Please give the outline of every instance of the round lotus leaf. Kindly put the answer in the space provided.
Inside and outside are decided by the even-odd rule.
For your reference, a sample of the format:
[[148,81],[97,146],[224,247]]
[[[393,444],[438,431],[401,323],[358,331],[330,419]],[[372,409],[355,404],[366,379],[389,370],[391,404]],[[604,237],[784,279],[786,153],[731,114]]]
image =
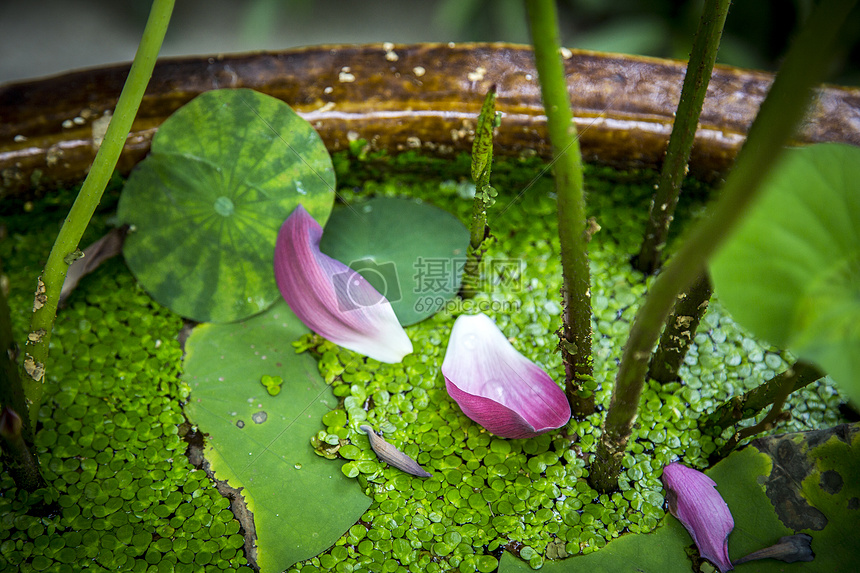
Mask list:
[[198,321],[229,322],[246,318],[267,308],[280,297],[273,275],[273,254],[277,232],[287,217],[299,203],[321,224],[325,224],[333,204],[335,178],[330,156],[314,128],[284,103],[272,97],[246,89],[209,91],[197,97],[166,120],[153,139],[151,154],[132,173],[121,196],[117,213],[121,222],[133,226],[124,244],[124,255],[129,268],[154,299],[179,314]]
[[416,323],[436,313],[459,291],[463,266],[469,242],[469,232],[458,219],[446,211],[418,201],[402,198],[376,198],[363,203],[339,208],[334,211],[324,231],[320,246],[322,252],[344,263],[367,279],[390,303],[400,323],[405,326]]

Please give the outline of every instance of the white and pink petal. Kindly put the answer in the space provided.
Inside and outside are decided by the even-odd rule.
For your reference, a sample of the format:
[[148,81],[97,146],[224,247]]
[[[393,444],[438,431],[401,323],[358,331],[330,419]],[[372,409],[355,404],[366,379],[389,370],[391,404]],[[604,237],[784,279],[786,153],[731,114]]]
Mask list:
[[299,319],[314,332],[339,345],[382,362],[391,363],[399,362],[413,350],[412,344],[398,320],[389,302],[366,279],[343,263],[323,254],[319,248],[323,229],[300,204],[282,225],[277,238],[274,260],[275,277],[282,296]]
[[570,419],[570,406],[564,393],[546,372],[517,351],[489,317],[483,314],[460,316],[456,321],[451,333],[442,369],[448,392],[467,416],[497,436],[508,438],[528,438],[562,426]]

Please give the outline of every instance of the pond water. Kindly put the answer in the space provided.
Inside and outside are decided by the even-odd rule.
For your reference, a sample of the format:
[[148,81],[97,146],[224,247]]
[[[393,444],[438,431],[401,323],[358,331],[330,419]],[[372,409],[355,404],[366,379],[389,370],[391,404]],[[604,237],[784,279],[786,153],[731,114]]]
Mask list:
[[[371,498],[368,510],[330,549],[290,570],[383,571],[494,571],[504,550],[538,567],[546,560],[593,552],[621,534],[653,531],[665,516],[661,468],[676,458],[700,468],[728,436],[708,436],[697,422],[725,400],[761,384],[788,366],[791,357],[750,337],[714,301],[704,317],[681,372],[683,383],[651,384],[645,393],[617,493],[599,496],[587,483],[586,458],[595,451],[602,412],[534,439],[505,440],[494,437],[463,415],[447,394],[439,370],[452,323],[459,313],[480,310],[491,316],[516,348],[561,382],[563,373],[555,332],[561,327],[560,268],[552,181],[536,161],[508,162],[493,169],[493,183],[500,193],[488,216],[493,239],[487,255],[491,279],[467,309],[458,299],[431,318],[406,328],[415,350],[400,364],[371,366],[333,345],[305,340],[320,353],[320,369],[342,414],[320,419],[317,430],[350,446],[334,464]],[[186,457],[187,437],[197,435],[182,412],[191,388],[182,378],[182,318],[157,304],[139,287],[121,259],[114,259],[83,280],[59,314],[47,369],[46,398],[40,410],[36,441],[44,475],[56,490],[57,515],[38,517],[26,513],[35,500],[16,490],[7,472],[0,475],[0,565],[21,570],[172,571],[250,570],[243,548],[245,530],[205,472]],[[600,227],[590,243],[597,403],[605,408],[627,332],[649,283],[628,264],[642,236],[654,174],[629,174],[591,167],[587,173],[588,213]],[[26,206],[9,200],[2,206],[7,235],[0,247],[0,256],[11,283],[9,298],[17,340],[25,338],[35,280],[74,195],[63,191]],[[340,196],[351,203],[370,196],[413,196],[447,210],[467,224],[472,208],[463,160],[440,169],[437,163],[419,163],[420,175],[395,174],[337,159]],[[779,432],[825,428],[841,423],[838,391],[824,379],[789,397],[792,418],[778,427]],[[366,419],[435,475],[428,479],[414,478],[378,461],[356,427]],[[108,229],[118,193],[118,185],[107,195],[82,244],[89,243]],[[700,213],[706,191],[693,184],[680,205],[675,227],[681,227]]]

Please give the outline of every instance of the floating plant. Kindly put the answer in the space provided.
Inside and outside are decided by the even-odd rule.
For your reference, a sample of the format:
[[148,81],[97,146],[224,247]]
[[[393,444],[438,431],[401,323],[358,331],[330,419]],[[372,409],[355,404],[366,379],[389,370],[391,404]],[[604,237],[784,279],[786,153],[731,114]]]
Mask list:
[[163,123],[153,139],[151,153],[132,173],[124,189],[117,209],[120,221],[133,227],[124,245],[124,256],[130,269],[153,298],[183,316],[199,321],[229,322],[246,318],[269,307],[280,295],[270,276],[277,229],[299,203],[322,225],[326,222],[334,201],[334,174],[330,156],[315,130],[283,102],[252,90],[210,90],[185,105]]
[[[301,442],[311,456],[283,465],[287,476],[315,470],[313,458],[337,474],[354,476],[351,488],[368,507],[343,523],[345,533],[320,555],[294,565],[291,570],[396,565],[412,571],[449,568],[477,571],[531,571],[531,565],[499,550],[515,546],[534,565],[567,571],[581,559],[586,571],[600,571],[593,559],[627,559],[642,565],[659,540],[663,561],[689,570],[683,548],[692,543],[680,523],[664,514],[659,468],[679,456],[699,468],[718,444],[697,430],[697,420],[722,401],[760,383],[788,365],[780,351],[753,341],[716,302],[704,318],[680,373],[686,384],[648,385],[643,394],[643,406],[617,494],[601,497],[587,485],[584,459],[596,447],[595,419],[570,424],[578,438],[574,446],[549,434],[526,440],[497,439],[464,416],[446,393],[440,369],[454,316],[447,310],[406,329],[416,350],[400,364],[379,364],[323,341],[304,346],[321,351],[316,362],[305,354],[297,357],[331,384],[333,395],[304,427],[277,423],[276,407],[291,400],[291,379],[263,345],[284,342],[286,355],[302,328],[280,337],[259,335],[261,345],[239,344],[247,325],[209,325],[191,337],[192,362],[206,365],[199,343],[224,328],[234,333],[212,350],[211,362],[259,365],[253,370],[227,367],[211,379],[220,389],[207,394],[199,380],[188,380],[192,389],[176,380],[181,351],[174,336],[182,325],[178,317],[140,292],[126,268],[114,261],[81,283],[60,315],[49,370],[48,397],[58,407],[41,409],[38,442],[48,481],[60,492],[61,515],[43,525],[24,515],[29,505],[17,497],[0,497],[2,511],[16,517],[2,526],[2,558],[15,565],[34,560],[41,566],[72,554],[40,547],[76,546],[76,552],[120,569],[151,560],[182,570],[216,564],[247,572],[240,525],[207,476],[183,460],[185,425],[178,400],[188,400],[193,422],[216,442],[237,439],[238,465],[249,452],[263,449],[252,433],[267,428],[286,432],[280,442]],[[546,261],[525,266],[516,281],[479,293],[475,300],[537,365],[556,376],[562,370],[552,342],[561,317],[554,300],[558,287],[558,261],[551,258],[554,223],[550,179],[543,178],[494,226],[497,239],[487,256]],[[602,169],[589,170],[593,195],[589,215],[609,224],[591,240],[596,370],[610,380],[620,351],[612,340],[626,333],[644,290],[640,275],[623,266],[644,227],[645,209],[631,213],[630,206],[647,206],[650,186],[618,181]],[[838,494],[816,488],[836,472],[851,476],[852,450],[836,436],[805,479],[804,499],[827,514],[829,526],[813,533],[813,546],[836,548],[815,557],[832,571],[850,566],[851,550],[839,545],[839,534],[852,517],[839,508],[859,493],[846,479]],[[730,539],[730,554],[736,558],[770,545],[792,532],[781,524],[765,494],[752,499],[735,476],[748,471],[720,464],[711,475],[728,503],[755,504],[749,513],[735,512],[736,528]],[[33,301],[23,278],[33,274],[50,243],[34,231],[53,219],[35,211],[24,228],[12,227],[0,255],[10,265],[11,307],[20,310]],[[789,398],[794,417],[785,427],[797,431],[838,424],[840,397],[826,379]],[[384,431],[386,439],[434,474],[434,478],[413,478],[378,461],[359,425],[364,422]],[[472,205],[453,184],[428,180],[408,186],[411,195],[467,218]],[[535,170],[509,164],[495,166],[494,177],[503,201],[532,179]],[[229,393],[219,375],[260,400],[228,406],[227,423],[197,421],[216,414]],[[404,191],[402,178],[366,183],[358,195],[387,196]],[[322,432],[322,439],[343,462],[314,455],[309,439]],[[95,509],[84,491],[93,482],[110,498],[104,509]],[[136,431],[156,415],[163,437],[142,441]],[[257,542],[273,558],[290,536],[276,538],[274,550],[264,540],[273,526],[261,511],[267,527]],[[761,453],[747,479],[768,475],[769,457]],[[282,377],[281,393],[271,397],[262,377]],[[687,221],[698,206],[682,204],[679,221]],[[25,332],[26,314],[13,315],[17,331]],[[762,515],[768,515],[768,535],[758,538]],[[135,521],[133,507],[148,509],[142,521]],[[241,430],[232,411],[247,413]],[[252,417],[262,410],[268,415],[260,425]],[[605,405],[608,395],[601,389],[596,399]],[[93,234],[105,230],[102,216]],[[285,328],[270,316],[275,332]],[[328,477],[313,487],[322,493]],[[260,459],[280,452],[273,446]],[[146,477],[166,475],[148,485]],[[622,531],[654,534],[621,536]],[[270,312],[288,312],[281,303]],[[225,462],[212,454],[215,468]],[[106,510],[105,517],[83,517]],[[576,554],[575,561],[553,561]]]
[[351,269],[364,277],[376,290],[385,295],[401,324],[407,326],[428,318],[444,307],[458,292],[469,239],[468,232],[460,220],[447,211],[427,202],[419,202],[406,197],[378,197],[337,208],[333,211],[320,244],[321,252],[349,265]]
[[[199,324],[187,340],[183,384],[177,384],[178,342],[164,367],[161,338],[100,350],[100,316],[73,321],[69,335],[54,342],[60,353],[51,378],[53,407],[32,411],[43,422],[36,439],[53,489],[10,503],[17,512],[36,499],[69,511],[35,521],[22,514],[0,528],[2,565],[64,570],[83,559],[110,568],[189,570],[209,565],[218,551],[219,568],[243,568],[243,558],[264,572],[294,569],[486,572],[538,568],[595,571],[642,544],[642,535],[614,542],[619,536],[662,530],[669,552],[636,558],[669,571],[689,568],[685,535],[664,509],[664,501],[687,528],[701,556],[728,571],[732,517],[711,486],[719,482],[731,506],[740,496],[757,515],[736,518],[746,532],[779,533],[747,554],[809,558],[808,538],[819,534],[832,552],[822,563],[835,570],[857,560],[835,532],[856,513],[857,487],[848,479],[857,465],[857,428],[844,426],[827,434],[772,443],[762,440],[711,469],[713,478],[682,465],[703,466],[731,432],[702,433],[697,421],[723,400],[785,367],[784,353],[747,337],[716,303],[701,322],[678,374],[685,384],[648,382],[644,366],[677,293],[697,275],[746,207],[802,112],[817,72],[825,70],[833,36],[851,2],[836,0],[817,6],[776,80],[711,216],[704,218],[650,286],[625,265],[632,251],[621,236],[632,215],[596,239],[597,222],[586,224],[581,160],[575,137],[552,4],[528,1],[559,192],[536,195],[538,175],[528,185],[532,196],[520,202],[522,186],[504,189],[511,199],[508,220],[494,219],[492,244],[472,244],[472,256],[524,261],[516,283],[487,281],[485,293],[468,288],[473,304],[505,303],[483,315],[449,303],[459,284],[455,258],[466,248],[467,233],[453,217],[433,207],[388,198],[344,207],[343,220],[322,231],[335,197],[332,163],[314,129],[276,99],[247,90],[217,90],[193,100],[159,129],[150,156],[131,177],[119,203],[119,219],[131,228],[125,254],[129,268],[154,299],[184,317],[227,324]],[[824,218],[809,201],[800,210],[812,234],[790,233],[788,244],[826,260],[825,265],[799,265],[803,295],[786,313],[801,336],[764,337],[814,359],[845,381],[856,372],[856,319],[856,197],[844,195],[842,212]],[[198,470],[176,491],[187,464],[165,465],[158,447],[137,447],[124,459],[115,455],[125,441],[162,439],[176,452],[180,431],[189,438],[189,458],[233,498],[235,517],[225,515],[223,498],[203,507],[192,500],[214,490]],[[418,308],[420,289],[402,295],[400,278],[421,259],[438,259],[453,266],[433,304]],[[836,394],[825,380],[796,404],[796,427],[811,423],[810,403],[832,406],[821,418],[833,422]],[[411,192],[461,215],[463,196],[416,185]],[[793,511],[785,511],[770,491],[785,472],[798,486],[789,491]],[[784,468],[778,455],[800,443],[799,464]],[[119,427],[109,441],[79,419]],[[23,368],[36,380],[45,367],[28,355]],[[367,277],[385,264],[397,271],[376,284]],[[489,200],[489,157],[477,182]],[[119,322],[136,334],[140,321],[125,313]],[[143,371],[152,357],[167,378]],[[178,399],[196,430],[175,416]],[[99,394],[91,413],[77,397]],[[596,552],[593,561],[552,562]],[[331,237],[333,258],[320,249],[323,237]],[[78,531],[93,517],[93,531],[86,540]],[[487,111],[477,131],[492,134]],[[127,461],[159,464],[151,473]],[[201,544],[195,534],[207,527],[210,538]],[[276,303],[276,285],[291,308]],[[565,376],[567,399],[554,380]],[[69,386],[63,376],[87,375]],[[513,350],[513,339],[533,360]],[[618,340],[629,335],[623,354]]]
[[[315,455],[308,438],[318,432],[320,418],[337,404],[318,371],[316,362],[308,355],[297,355],[291,342],[308,331],[284,303],[280,302],[265,313],[243,322],[223,325],[207,324],[196,327],[186,345],[184,376],[193,396],[185,408],[187,416],[208,434],[203,454],[215,478],[241,490],[244,503],[253,516],[256,533],[256,564],[267,571],[281,570],[297,561],[311,557],[329,547],[367,508],[370,501],[341,474],[337,463]],[[259,381],[275,377],[283,379],[282,391],[274,394]],[[338,511],[330,511],[335,498]]]

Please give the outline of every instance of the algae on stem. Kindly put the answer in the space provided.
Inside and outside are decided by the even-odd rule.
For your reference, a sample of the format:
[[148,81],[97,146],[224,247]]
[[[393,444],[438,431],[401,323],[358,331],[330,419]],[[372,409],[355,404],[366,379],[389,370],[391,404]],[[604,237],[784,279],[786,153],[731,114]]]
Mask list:
[[679,379],[679,369],[693,339],[700,321],[708,307],[712,291],[712,287],[708,276],[705,272],[697,278],[687,290],[679,295],[672,314],[668,319],[656,351],[652,356],[649,366],[648,377],[664,383],[672,382]]
[[639,252],[634,259],[634,266],[643,273],[652,274],[660,267],[669,227],[673,217],[695,138],[698,122],[714,65],[731,0],[705,0],[701,19],[694,41],[685,76],[677,111],[661,172],[660,179],[650,206],[648,223]]

